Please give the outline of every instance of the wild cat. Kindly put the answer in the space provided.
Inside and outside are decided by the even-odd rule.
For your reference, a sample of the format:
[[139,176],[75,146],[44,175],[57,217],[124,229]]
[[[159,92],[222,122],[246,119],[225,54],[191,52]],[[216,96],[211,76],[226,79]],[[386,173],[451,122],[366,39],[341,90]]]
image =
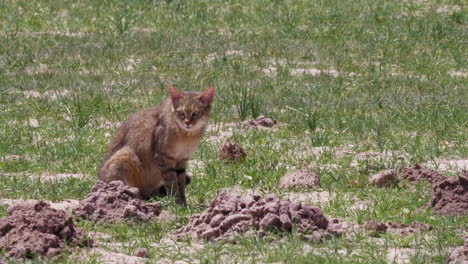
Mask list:
[[215,90],[211,87],[201,93],[195,92],[182,92],[169,85],[168,90],[170,97],[157,106],[147,108],[133,114],[123,123],[112,140],[99,172],[99,179],[106,182],[120,180],[129,185],[138,188],[142,196],[146,198],[157,194],[162,186],[168,194],[176,194],[176,201],[180,204],[186,204],[185,188],[191,179],[186,173],[187,163],[196,149],[205,131],[212,104]]

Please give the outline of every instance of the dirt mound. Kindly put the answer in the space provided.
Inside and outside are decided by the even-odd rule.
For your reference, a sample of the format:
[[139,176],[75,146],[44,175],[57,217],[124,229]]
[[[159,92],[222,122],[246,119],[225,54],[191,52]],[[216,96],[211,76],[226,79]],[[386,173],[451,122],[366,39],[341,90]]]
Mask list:
[[414,181],[418,182],[422,180],[426,180],[428,181],[432,184],[434,184],[445,179],[446,177],[436,170],[422,168],[419,164],[416,164],[412,167],[403,169],[398,178],[401,182],[403,180]]
[[321,186],[320,183],[320,178],[314,173],[310,171],[306,170],[300,170],[296,171],[292,171],[285,174],[280,180],[279,186],[284,189],[303,187],[318,188]]
[[263,116],[260,116],[255,119],[242,122],[242,125],[247,127],[256,128],[260,128],[258,127],[265,128],[272,128],[278,125],[278,123],[277,121],[270,118],[267,118]]
[[221,149],[219,153],[219,159],[221,160],[225,160],[238,161],[244,159],[247,155],[243,148],[238,144],[234,142],[228,141],[226,142],[225,142]]
[[457,177],[446,177],[436,170],[422,168],[419,164],[417,164],[410,168],[403,169],[399,177],[399,180],[417,181],[426,180],[432,184],[432,194],[431,201],[419,210],[426,209],[429,205],[432,206],[432,212],[436,214],[456,216],[457,215],[468,215],[468,172],[466,172],[462,175]]
[[39,201],[34,203],[28,203],[18,204],[9,208],[8,211],[9,216],[0,219],[0,249],[6,250],[9,257],[30,257],[34,255],[43,255],[49,257],[55,256],[61,252],[65,243],[68,247],[73,246],[91,246],[92,241],[87,238],[83,230],[76,228],[71,217],[67,216],[64,211],[51,208],[49,204],[43,201]]
[[468,236],[465,236],[464,243],[464,245],[459,247],[455,248],[450,255],[449,259],[448,264],[468,264]]
[[372,175],[369,179],[368,184],[374,185],[378,187],[383,187],[388,186],[396,182],[396,170],[395,170],[389,169],[391,170],[384,170],[379,172],[379,173]]
[[433,184],[433,190],[432,197],[430,203],[432,207],[432,212],[438,214],[455,216],[456,215],[468,215],[468,175],[465,174],[458,177],[447,177],[443,180]]
[[303,235],[307,240],[307,236],[314,236],[314,240],[320,239],[323,236],[329,236],[329,221],[323,214],[320,208],[301,203],[296,203],[286,199],[280,200],[275,195],[267,195],[262,199],[260,195],[256,195],[246,194],[242,196],[232,194],[227,191],[222,191],[210,204],[210,206],[201,214],[195,214],[190,217],[189,224],[176,231],[176,236],[188,236],[194,239],[227,239],[232,237],[239,233],[243,233],[247,232],[262,235],[266,230],[277,231],[283,231],[290,232],[293,228]]
[[97,222],[111,222],[135,219],[142,220],[148,220],[159,215],[161,211],[161,205],[159,202],[145,203],[142,200],[138,189],[133,187],[126,186],[122,181],[114,181],[107,184],[99,180],[92,189],[90,194],[85,199],[80,202],[81,207],[75,210],[74,209],[74,214],[81,217],[93,220]]

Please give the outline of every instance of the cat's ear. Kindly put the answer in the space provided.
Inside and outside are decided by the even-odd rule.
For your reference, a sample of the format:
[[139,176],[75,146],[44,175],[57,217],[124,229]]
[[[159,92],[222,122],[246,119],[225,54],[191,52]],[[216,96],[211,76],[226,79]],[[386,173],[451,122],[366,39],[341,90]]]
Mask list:
[[182,98],[182,94],[181,92],[176,90],[174,87],[169,85],[168,88],[168,92],[170,96],[173,103],[174,104],[175,104]]
[[201,92],[200,99],[201,101],[206,104],[210,104],[212,103],[215,91],[213,87],[209,87],[211,88],[207,88],[202,94]]

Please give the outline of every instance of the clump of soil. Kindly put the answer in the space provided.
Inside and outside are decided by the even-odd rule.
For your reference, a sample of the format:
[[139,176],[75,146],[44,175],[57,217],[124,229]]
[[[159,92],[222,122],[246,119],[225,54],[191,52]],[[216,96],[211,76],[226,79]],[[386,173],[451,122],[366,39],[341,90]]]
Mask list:
[[434,184],[440,181],[445,179],[446,177],[436,170],[422,168],[419,164],[416,164],[412,167],[403,169],[398,178],[400,181],[405,180],[418,182],[422,180],[426,180],[432,184]]
[[321,186],[320,183],[320,178],[314,173],[310,171],[306,170],[299,170],[297,171],[292,171],[285,174],[280,180],[279,186],[284,189],[286,189],[302,187],[319,188]]
[[391,221],[386,223],[378,221],[369,221],[364,224],[364,229],[368,231],[373,235],[378,235],[382,233],[386,233],[389,232],[398,235],[402,236],[406,236],[428,230],[432,229],[432,225],[422,223],[415,221],[408,225]]
[[139,257],[143,258],[147,258],[149,257],[148,250],[145,248],[139,248],[135,250],[133,255]]
[[449,259],[448,264],[468,264],[468,236],[465,236],[464,243],[464,245],[459,247],[455,248],[450,255]]
[[108,183],[108,184],[99,180],[92,189],[90,194],[85,199],[80,202],[81,206],[80,208],[73,210],[75,215],[98,222],[110,222],[127,220],[131,219],[148,220],[159,215],[161,211],[161,205],[159,202],[145,203],[142,200],[138,188],[128,186],[120,181],[115,181]]
[[270,118],[267,118],[263,116],[260,116],[255,119],[242,122],[242,125],[253,128],[260,128],[258,127],[267,128],[271,128],[275,127],[278,123],[277,121]]
[[430,203],[432,207],[432,212],[438,214],[455,216],[460,215],[468,215],[468,175],[465,174],[458,177],[447,177],[443,180],[433,184],[433,191]]
[[49,204],[43,201],[38,201],[34,203],[23,203],[12,206],[8,209],[8,216],[0,219],[0,249],[8,251],[7,256],[20,258],[23,257],[30,257],[34,255],[40,255],[52,257],[60,253],[66,243],[68,247],[73,246],[91,246],[92,242],[86,235],[82,229],[75,227],[72,218],[66,215],[64,211],[51,208]]
[[372,185],[374,185],[378,187],[382,187],[389,186],[397,181],[396,176],[396,170],[391,169],[389,170],[384,170],[379,172],[379,173],[372,175],[369,179],[368,183]]
[[323,214],[320,208],[301,203],[296,203],[286,199],[281,200],[273,195],[267,195],[263,198],[259,195],[246,194],[242,196],[230,193],[227,191],[222,191],[210,204],[210,206],[201,214],[195,214],[190,217],[189,224],[176,231],[176,235],[181,236],[188,236],[194,239],[228,239],[240,233],[253,233],[257,235],[263,235],[268,230],[280,232],[280,231],[291,232],[293,228],[305,236],[314,236],[315,240],[319,240],[324,236],[330,236],[330,232],[328,232],[329,221]]
[[219,158],[220,160],[224,160],[239,161],[244,159],[247,155],[243,148],[238,144],[234,142],[228,141],[226,142],[225,142],[221,149],[219,153]]
[[368,221],[364,226],[365,230],[369,231],[372,235],[376,235],[377,236],[381,233],[386,233],[388,228],[388,227],[385,223],[377,221]]

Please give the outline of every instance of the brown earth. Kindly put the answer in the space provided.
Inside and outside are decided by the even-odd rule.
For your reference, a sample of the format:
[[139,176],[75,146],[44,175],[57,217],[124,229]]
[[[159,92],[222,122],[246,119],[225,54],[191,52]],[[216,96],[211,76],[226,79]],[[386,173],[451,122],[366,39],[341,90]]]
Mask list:
[[368,183],[372,185],[374,185],[378,187],[385,187],[390,185],[396,182],[396,170],[391,169],[389,170],[384,170],[379,172],[379,173],[372,175],[369,179]]
[[252,194],[246,194],[242,196],[224,190],[211,202],[209,207],[202,214],[195,214],[190,217],[189,224],[176,231],[176,235],[180,237],[188,236],[194,239],[229,239],[240,233],[252,233],[258,235],[263,235],[266,231],[287,232],[291,232],[293,228],[303,235],[306,240],[320,240],[324,237],[328,237],[332,234],[340,234],[340,230],[335,230],[329,229],[329,221],[323,214],[320,208],[301,203],[292,202],[287,199],[280,200],[275,195],[266,195],[263,199],[260,195]]
[[98,222],[111,222],[135,219],[142,220],[149,220],[159,215],[161,211],[161,203],[158,202],[146,203],[142,201],[139,191],[137,188],[126,186],[122,181],[114,181],[107,184],[99,180],[92,189],[90,194],[85,199],[80,202],[81,206],[80,208],[73,210],[75,215]]
[[436,170],[422,168],[419,164],[416,164],[412,167],[403,169],[398,178],[400,181],[405,180],[418,182],[424,180],[426,180],[432,184],[434,184],[439,181],[444,180],[446,177]]
[[219,158],[220,160],[224,160],[239,161],[244,159],[247,155],[243,148],[238,144],[234,142],[228,141],[223,144],[219,153]]
[[[418,163],[415,166],[403,169],[398,178],[399,181],[408,180],[408,181],[417,182],[425,180],[432,184],[432,194],[430,202],[417,211],[420,211],[430,206],[432,207],[432,213],[436,214],[457,216],[455,215],[468,215],[468,172],[465,172],[463,175],[456,177],[445,176],[436,170],[423,168]],[[369,183],[379,187],[386,186],[395,180],[394,177],[394,170],[385,170],[369,178]]]
[[436,214],[457,216],[455,215],[468,215],[468,173],[466,173],[458,177],[447,177],[443,180],[433,184],[433,191],[430,203],[432,207],[432,212]]
[[297,188],[299,187],[318,188],[321,186],[320,183],[320,178],[314,173],[310,171],[306,170],[299,170],[297,171],[292,171],[285,174],[280,180],[279,186],[284,189]]
[[92,241],[86,235],[82,229],[76,228],[71,217],[67,216],[64,211],[51,208],[49,204],[43,201],[38,201],[34,203],[29,202],[15,205],[8,208],[8,216],[0,219],[0,249],[8,251],[7,256],[20,258],[23,257],[30,257],[34,255],[43,255],[48,257],[52,257],[60,253],[66,242],[67,247],[82,246],[92,246]]
[[278,123],[277,121],[270,118],[267,118],[263,116],[260,116],[255,119],[242,122],[242,125],[247,127],[254,128],[272,128],[278,125]]

